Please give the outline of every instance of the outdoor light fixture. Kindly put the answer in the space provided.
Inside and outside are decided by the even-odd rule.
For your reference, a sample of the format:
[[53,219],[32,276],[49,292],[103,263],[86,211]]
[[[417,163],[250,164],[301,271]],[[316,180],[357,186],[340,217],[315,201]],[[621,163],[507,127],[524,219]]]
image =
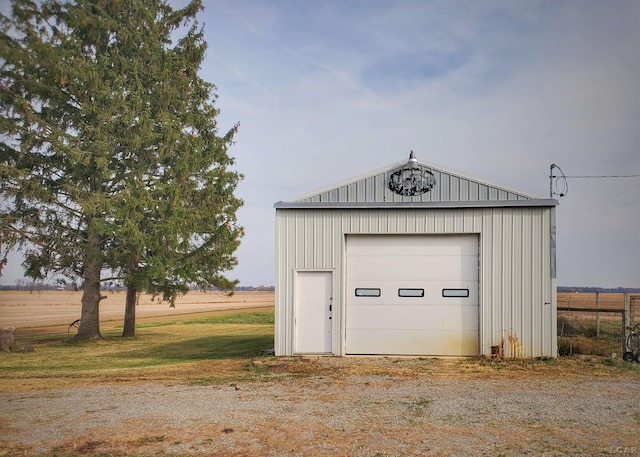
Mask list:
[[431,171],[419,164],[413,151],[410,151],[409,160],[405,166],[393,172],[389,177],[388,186],[390,190],[397,194],[404,196],[415,196],[423,194],[431,190],[436,183],[435,177]]
[[415,154],[411,149],[409,159],[407,164],[407,168],[413,170],[418,169],[419,167],[418,162],[415,156]]

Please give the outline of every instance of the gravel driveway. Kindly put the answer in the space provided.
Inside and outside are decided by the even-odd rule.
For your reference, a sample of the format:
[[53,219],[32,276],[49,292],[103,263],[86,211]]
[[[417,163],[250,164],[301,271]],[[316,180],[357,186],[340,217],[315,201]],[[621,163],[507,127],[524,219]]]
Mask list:
[[355,363],[344,359],[320,359],[320,374],[233,385],[197,386],[151,384],[135,385],[106,385],[0,394],[3,416],[0,426],[0,456],[110,454],[120,455],[327,456],[482,455],[640,455],[640,382],[635,378],[600,378],[596,376],[547,377],[539,376],[455,378],[429,375],[409,376],[378,374],[353,374],[348,371],[332,374],[332,365]]

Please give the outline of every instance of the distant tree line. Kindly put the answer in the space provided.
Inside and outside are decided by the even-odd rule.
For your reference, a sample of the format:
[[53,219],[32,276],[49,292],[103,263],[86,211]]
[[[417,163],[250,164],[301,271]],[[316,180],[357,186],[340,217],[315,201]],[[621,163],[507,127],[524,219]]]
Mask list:
[[640,293],[640,288],[635,288],[621,287],[613,288],[591,287],[580,287],[560,286],[556,288],[559,293],[597,293],[595,292],[604,293]]
[[238,286],[234,289],[237,291],[275,291],[275,286],[266,286],[262,285],[260,286]]
[[[83,290],[82,286],[74,283],[60,282],[62,283],[37,281],[26,279],[18,279],[14,285],[0,285],[0,291],[48,291],[55,290],[76,291]],[[233,291],[274,291],[276,287],[272,286],[259,285],[261,286],[236,286]],[[127,290],[126,285],[115,283],[107,283],[103,284],[102,290],[107,291],[123,291]],[[213,291],[220,291],[221,289],[214,287],[204,289],[194,284],[190,286],[190,290]]]

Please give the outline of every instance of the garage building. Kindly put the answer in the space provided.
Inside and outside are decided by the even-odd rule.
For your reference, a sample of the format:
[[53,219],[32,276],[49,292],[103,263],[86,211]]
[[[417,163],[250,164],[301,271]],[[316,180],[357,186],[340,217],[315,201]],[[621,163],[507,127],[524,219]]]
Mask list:
[[557,356],[555,244],[555,200],[539,198],[416,159],[412,151],[410,158],[344,183],[290,201],[276,203],[276,280],[275,355],[317,354],[352,355],[468,356],[488,355],[500,348],[504,357]]

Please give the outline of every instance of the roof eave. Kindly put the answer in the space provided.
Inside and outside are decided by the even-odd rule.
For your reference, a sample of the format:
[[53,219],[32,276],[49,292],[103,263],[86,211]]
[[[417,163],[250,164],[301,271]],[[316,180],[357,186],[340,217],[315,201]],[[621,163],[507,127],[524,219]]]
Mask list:
[[409,209],[469,208],[497,208],[520,207],[554,207],[558,205],[558,201],[554,199],[525,199],[521,200],[503,200],[469,201],[431,202],[283,202],[281,201],[274,204],[274,209],[392,209],[396,208]]

